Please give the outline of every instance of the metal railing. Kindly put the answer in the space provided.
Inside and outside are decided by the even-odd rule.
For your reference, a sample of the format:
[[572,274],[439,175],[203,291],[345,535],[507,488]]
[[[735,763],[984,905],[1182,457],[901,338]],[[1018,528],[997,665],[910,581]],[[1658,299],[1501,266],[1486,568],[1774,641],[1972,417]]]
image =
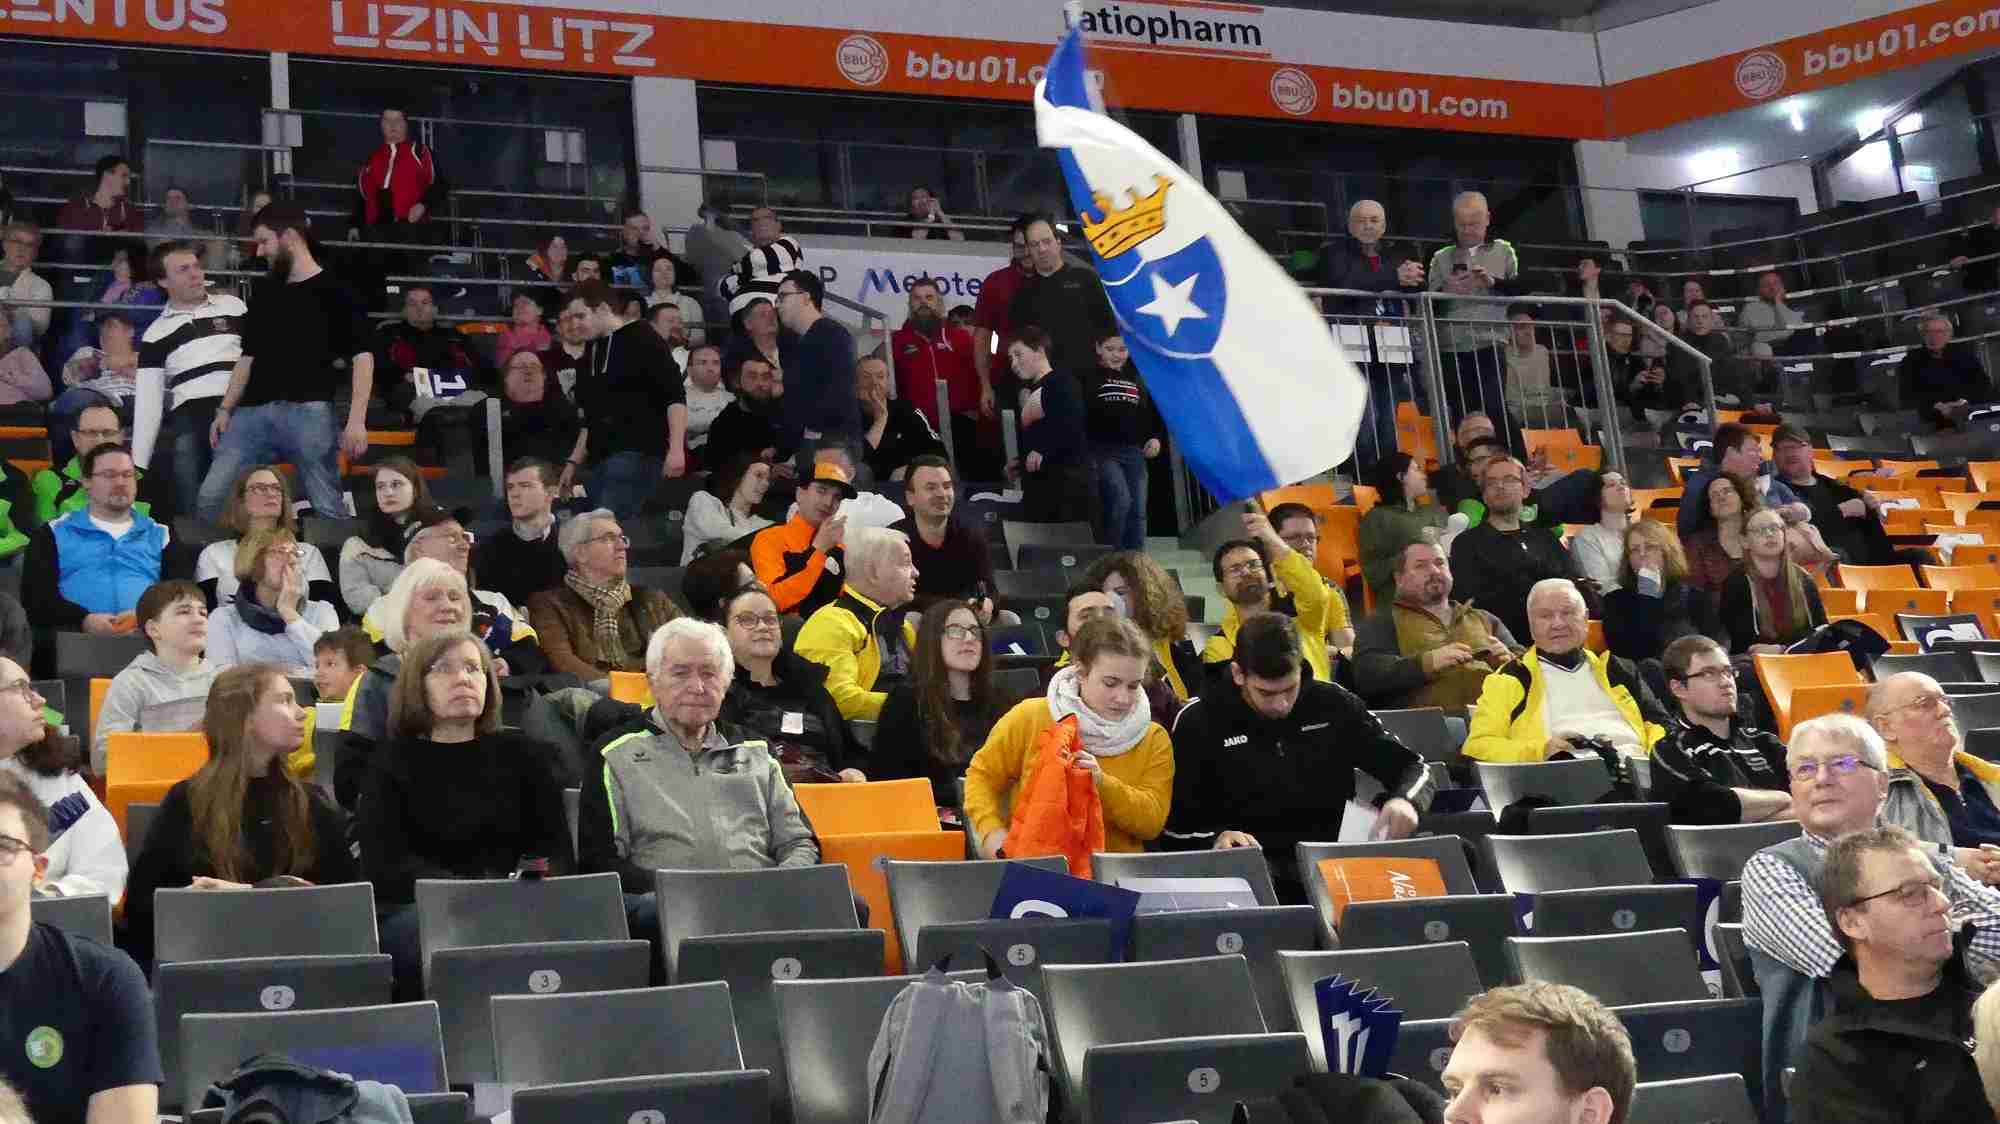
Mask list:
[[702,198],[712,204],[716,202],[708,190],[707,180],[711,178],[748,180],[753,184],[757,197],[754,204],[743,204],[733,200],[723,200],[728,208],[768,205],[769,196],[769,176],[762,172],[668,165],[639,164],[636,170],[640,175],[670,175],[699,177],[703,182]]

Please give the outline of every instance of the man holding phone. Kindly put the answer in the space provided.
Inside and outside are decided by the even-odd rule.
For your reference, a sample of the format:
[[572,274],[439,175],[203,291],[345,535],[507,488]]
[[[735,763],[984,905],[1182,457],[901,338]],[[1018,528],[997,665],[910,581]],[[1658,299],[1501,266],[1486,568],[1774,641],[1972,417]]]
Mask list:
[[[1482,411],[1495,418],[1505,418],[1501,376],[1505,366],[1501,348],[1507,337],[1507,301],[1501,298],[1520,292],[1518,257],[1510,242],[1489,238],[1490,213],[1486,198],[1479,192],[1462,192],[1453,202],[1455,241],[1434,253],[1426,273],[1428,289],[1465,298],[1443,302],[1436,311],[1445,324],[1439,337],[1446,401],[1454,422],[1470,411]],[[1520,449],[1517,430],[1510,424],[1509,447]]]

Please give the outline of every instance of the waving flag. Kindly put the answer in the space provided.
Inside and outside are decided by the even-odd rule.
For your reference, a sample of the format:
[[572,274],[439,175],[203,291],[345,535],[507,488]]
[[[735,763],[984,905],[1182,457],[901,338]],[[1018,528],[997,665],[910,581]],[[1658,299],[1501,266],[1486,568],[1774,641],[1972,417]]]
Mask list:
[[1054,148],[1126,342],[1187,463],[1216,499],[1226,503],[1312,476],[1350,457],[1367,398],[1366,383],[1341,352],[1309,298],[1197,182],[1139,136],[1094,109],[1086,82],[1081,34],[1073,30],[1056,49],[1034,99],[1041,146]]

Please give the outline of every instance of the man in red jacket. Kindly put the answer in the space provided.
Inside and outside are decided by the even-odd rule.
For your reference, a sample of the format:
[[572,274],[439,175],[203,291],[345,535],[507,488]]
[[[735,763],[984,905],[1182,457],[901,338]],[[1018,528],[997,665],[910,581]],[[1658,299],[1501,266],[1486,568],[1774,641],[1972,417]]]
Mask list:
[[[950,424],[955,449],[961,460],[978,454],[978,428],[983,386],[975,364],[973,335],[967,329],[948,323],[941,288],[927,277],[911,283],[907,293],[909,313],[904,325],[893,333],[891,341],[899,397],[912,403],[940,434]],[[941,378],[948,385],[948,418],[939,418],[937,383]],[[969,479],[990,479],[968,464]],[[999,470],[996,458],[985,470],[989,474]]]
[[[361,168],[357,176],[357,195],[350,223],[349,238],[360,241],[423,245],[434,241],[425,220],[443,200],[448,187],[429,146],[409,139],[409,121],[403,110],[389,107],[382,112],[380,122],[383,141]],[[360,254],[367,266],[355,280],[371,307],[380,305],[384,294],[380,278],[392,270],[402,272],[414,268],[424,255],[412,255],[409,261],[395,252],[376,249]]]

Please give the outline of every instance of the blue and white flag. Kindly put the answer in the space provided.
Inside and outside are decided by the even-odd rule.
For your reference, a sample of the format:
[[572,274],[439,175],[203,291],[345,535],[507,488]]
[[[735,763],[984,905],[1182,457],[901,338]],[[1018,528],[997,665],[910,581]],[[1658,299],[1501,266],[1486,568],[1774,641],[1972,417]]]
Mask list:
[[1081,32],[1071,31],[1057,48],[1034,96],[1040,145],[1055,149],[1124,338],[1187,463],[1217,500],[1226,503],[1315,475],[1350,457],[1367,398],[1366,382],[1341,352],[1310,299],[1199,183],[1139,136],[1094,109],[1086,77]]

